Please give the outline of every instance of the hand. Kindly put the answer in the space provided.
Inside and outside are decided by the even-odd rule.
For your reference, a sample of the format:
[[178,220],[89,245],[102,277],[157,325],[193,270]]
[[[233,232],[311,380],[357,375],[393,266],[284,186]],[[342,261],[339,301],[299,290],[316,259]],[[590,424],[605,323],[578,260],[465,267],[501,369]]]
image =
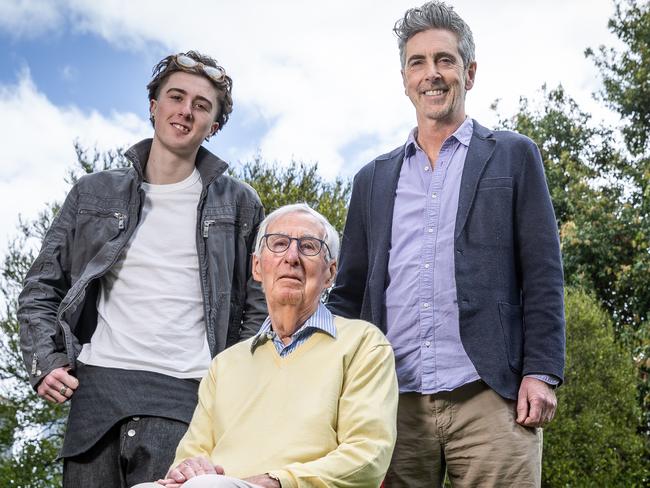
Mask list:
[[65,366],[53,370],[42,379],[37,388],[37,394],[43,398],[53,403],[63,403],[69,399],[79,385],[78,379],[69,374],[70,366]]
[[540,427],[553,420],[557,405],[557,400],[554,390],[545,382],[532,377],[524,377],[520,385],[516,409],[517,413],[516,423],[528,427]]
[[205,474],[224,474],[224,470],[221,466],[212,464],[210,460],[202,456],[198,456],[186,459],[168,472],[164,480],[159,480],[158,483],[168,488],[175,488],[191,478]]
[[268,474],[263,474],[245,478],[244,480],[256,486],[264,488],[281,488],[280,483],[276,480],[268,476]]

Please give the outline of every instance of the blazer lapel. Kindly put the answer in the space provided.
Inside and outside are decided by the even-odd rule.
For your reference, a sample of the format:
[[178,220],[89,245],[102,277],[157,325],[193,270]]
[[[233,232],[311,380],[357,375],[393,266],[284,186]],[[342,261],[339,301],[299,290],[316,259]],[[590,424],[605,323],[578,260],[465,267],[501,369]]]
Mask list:
[[464,227],[474,200],[479,180],[484,170],[486,164],[490,158],[494,150],[496,142],[492,136],[493,133],[473,120],[474,127],[467,154],[462,175],[457,214],[456,216],[455,233],[454,238],[457,239]]
[[387,154],[385,158],[378,158],[375,163],[369,206],[370,212],[369,226],[370,246],[371,267],[372,279],[370,283],[371,306],[374,323],[383,325],[383,295],[385,287],[389,252],[391,244],[392,223],[396,189],[404,157],[404,147],[402,146]]

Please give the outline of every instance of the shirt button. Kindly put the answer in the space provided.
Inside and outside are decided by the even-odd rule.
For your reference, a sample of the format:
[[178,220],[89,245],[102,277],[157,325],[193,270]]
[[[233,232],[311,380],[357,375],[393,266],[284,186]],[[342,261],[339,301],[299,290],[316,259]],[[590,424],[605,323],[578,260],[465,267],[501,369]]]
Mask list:
[[433,193],[432,196],[433,199],[437,198],[437,193]]
[[40,376],[42,373],[42,371],[40,370],[36,370],[35,374],[36,376]]
[[130,438],[131,437],[135,436],[136,432],[134,429],[129,429],[131,430],[128,430],[127,434]]
[[430,169],[430,165],[429,167],[428,165],[424,167],[424,171],[429,171]]
[[435,232],[434,231],[434,229],[430,227],[429,229],[428,227],[428,232],[431,233]]
[[136,416],[135,415],[132,419],[132,420],[137,422],[138,421],[140,420],[140,417]]
[[430,265],[429,263],[425,263],[424,265],[425,269],[427,269],[431,266]]
[[431,344],[430,341],[426,341],[425,344],[426,347],[430,347]]
[[428,302],[424,302],[423,305],[424,308],[428,308],[429,307],[429,303]]

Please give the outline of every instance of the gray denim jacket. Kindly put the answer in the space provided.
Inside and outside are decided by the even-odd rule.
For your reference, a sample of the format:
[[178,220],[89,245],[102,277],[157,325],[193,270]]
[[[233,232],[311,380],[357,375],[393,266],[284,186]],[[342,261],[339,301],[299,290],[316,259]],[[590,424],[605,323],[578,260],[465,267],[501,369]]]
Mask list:
[[[138,224],[144,200],[143,182],[143,165],[147,162],[152,140],[147,138],[125,152],[133,167],[99,172],[83,176],[72,189],[44,239],[42,249],[26,276],[24,288],[19,298],[20,345],[33,387],[52,370],[65,365],[74,365],[83,343],[89,342],[97,324],[97,300],[100,278],[114,265]],[[265,215],[257,193],[248,185],[225,174],[227,164],[201,146],[196,158],[196,165],[201,176],[203,187],[198,206],[196,241],[203,297],[207,339],[212,357],[237,341],[254,336],[267,314],[265,301],[260,285],[251,278],[251,259],[257,227]]]

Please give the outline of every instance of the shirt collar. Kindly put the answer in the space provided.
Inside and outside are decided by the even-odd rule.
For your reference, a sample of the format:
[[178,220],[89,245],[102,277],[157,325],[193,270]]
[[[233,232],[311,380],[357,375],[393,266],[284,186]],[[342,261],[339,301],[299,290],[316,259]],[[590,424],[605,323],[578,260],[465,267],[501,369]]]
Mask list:
[[[320,302],[314,314],[308,318],[302,326],[292,335],[292,339],[304,331],[309,328],[326,333],[336,340],[337,335],[332,313]],[[274,339],[275,333],[272,328],[271,319],[268,315],[260,329],[253,339],[250,348],[252,354],[258,346],[259,346],[270,340]]]
[[[452,137],[465,146],[469,146],[473,132],[473,119],[469,117],[466,117],[462,124],[459,126],[453,134],[449,136],[448,140]],[[422,151],[417,142],[418,127],[416,125],[410,132],[405,145],[405,154],[407,157],[413,155],[415,151],[419,150]]]

